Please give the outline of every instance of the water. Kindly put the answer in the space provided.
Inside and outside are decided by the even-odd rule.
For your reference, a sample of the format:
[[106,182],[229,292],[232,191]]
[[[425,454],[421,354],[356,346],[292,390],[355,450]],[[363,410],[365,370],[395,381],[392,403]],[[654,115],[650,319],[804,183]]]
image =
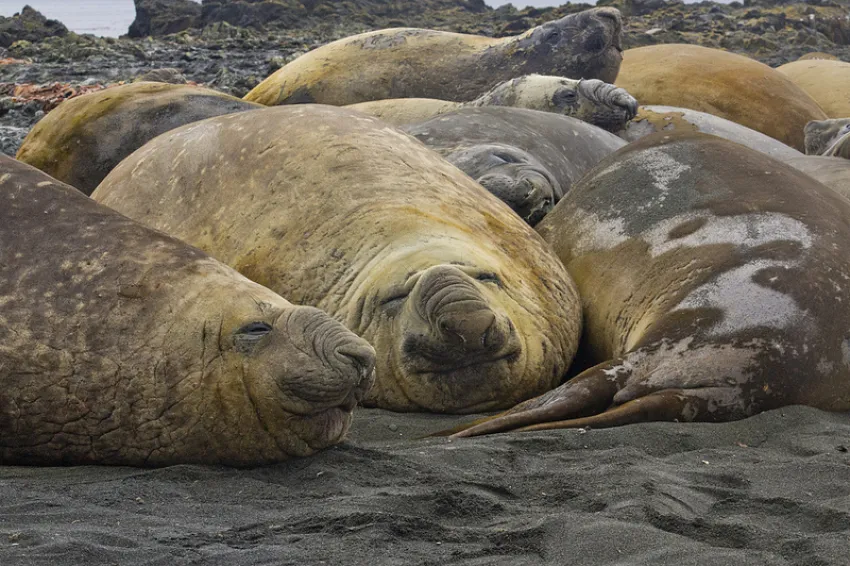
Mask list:
[[[62,22],[71,30],[78,33],[90,33],[95,35],[116,37],[126,33],[135,16],[133,0],[0,0],[0,16],[10,16],[22,9],[24,5],[28,4],[48,17]],[[541,7],[562,5],[565,0],[514,0],[513,4],[520,8],[527,6]],[[495,7],[508,3],[500,0],[486,0],[487,4]],[[587,3],[594,3],[594,0],[578,0]],[[690,3],[697,0],[685,0]]]

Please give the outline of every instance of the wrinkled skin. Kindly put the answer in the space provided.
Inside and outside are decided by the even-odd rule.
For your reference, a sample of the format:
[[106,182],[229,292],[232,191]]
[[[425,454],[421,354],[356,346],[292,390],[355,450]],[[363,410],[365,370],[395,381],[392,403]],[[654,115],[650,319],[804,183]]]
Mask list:
[[514,429],[606,427],[646,421],[730,421],[786,405],[802,404],[830,411],[850,411],[850,304],[843,300],[850,277],[850,222],[850,202],[796,169],[734,143],[707,134],[677,133],[648,136],[605,160],[577,185],[537,227],[576,279],[584,304],[586,331],[582,342],[588,356],[599,363],[552,391],[520,405],[498,417],[452,431],[464,437]]
[[569,189],[570,185],[603,158],[626,144],[616,136],[576,119],[533,110],[508,107],[462,108],[403,129],[439,153],[507,204],[529,224],[534,225],[542,219]]
[[420,29],[404,28],[381,30],[353,36],[319,47],[284,66],[246,95],[245,99],[267,105],[315,103],[343,106],[367,101],[400,98],[429,98],[457,102],[470,101],[500,83],[521,75],[536,73],[614,82],[622,57],[621,41],[622,25],[620,13],[614,8],[597,8],[566,16],[532,29],[518,36],[497,38]]
[[560,185],[547,169],[530,154],[517,148],[500,144],[481,144],[457,151],[446,156],[447,160],[457,166],[494,195],[504,202],[529,224],[533,226],[543,218],[563,195]]
[[554,387],[560,381],[576,349],[581,317],[574,288],[565,270],[537,235],[502,203],[453,166],[405,134],[358,112],[326,106],[294,105],[216,118],[181,128],[146,145],[116,168],[92,196],[102,203],[204,249],[249,277],[298,303],[321,308],[371,343],[377,351],[376,382],[363,403],[399,411],[472,412],[507,406]]
[[377,117],[388,123],[399,126],[422,122],[438,115],[469,107],[496,106],[506,106],[550,112],[576,118],[614,133],[625,127],[626,123],[637,114],[638,102],[624,90],[596,79],[578,80],[554,76],[536,75],[527,75],[501,83],[488,92],[472,101],[460,103],[433,99],[409,98],[379,100],[350,105],[349,108]]
[[842,118],[840,119],[833,119],[812,121],[807,124],[804,131],[805,135],[805,149],[807,155],[817,155],[827,157],[838,157],[850,160],[850,118]]
[[124,158],[153,138],[176,127],[215,116],[256,109],[262,107],[213,90],[185,84],[180,85],[151,82],[138,82],[110,88],[66,101],[39,121],[26,137],[17,154],[17,159],[33,166],[89,195],[112,169]]
[[340,441],[349,427],[353,407],[365,394],[373,378],[374,349],[317,308],[297,307],[188,245],[137,224],[28,166],[4,157],[0,162],[0,320],[0,463],[49,465],[90,464],[153,466],[193,463],[255,466],[308,455]]

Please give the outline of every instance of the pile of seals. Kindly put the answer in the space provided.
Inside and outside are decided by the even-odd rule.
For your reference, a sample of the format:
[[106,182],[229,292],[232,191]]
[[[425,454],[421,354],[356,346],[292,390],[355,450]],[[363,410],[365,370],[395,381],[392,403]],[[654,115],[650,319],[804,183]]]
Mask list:
[[282,67],[242,100],[200,87],[149,82],[124,85],[67,101],[33,128],[14,161],[0,161],[0,267],[0,457],[4,463],[97,463],[147,465],[193,462],[255,465],[309,454],[342,439],[356,404],[393,410],[467,414],[508,409],[504,414],[446,431],[461,436],[532,427],[614,426],[646,420],[732,420],[795,402],[831,411],[850,411],[850,304],[842,299],[850,280],[850,200],[808,174],[806,131],[829,118],[815,99],[782,73],[748,59],[704,48],[659,46],[622,52],[620,12],[597,7],[501,40],[414,28],[363,33],[316,49]]

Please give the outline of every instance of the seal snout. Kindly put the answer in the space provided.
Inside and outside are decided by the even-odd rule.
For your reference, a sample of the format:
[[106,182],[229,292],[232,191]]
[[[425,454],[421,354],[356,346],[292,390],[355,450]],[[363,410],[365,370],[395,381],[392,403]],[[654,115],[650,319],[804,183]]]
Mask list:
[[363,398],[373,382],[376,357],[374,347],[322,311],[311,307],[297,307],[286,322],[290,332],[298,332],[304,337],[299,349],[319,360],[322,367],[301,367],[299,378],[288,380],[285,389],[304,401],[311,403],[316,411],[338,406],[350,411]]
[[[452,266],[436,266],[423,273],[412,293],[412,299],[416,301],[426,327],[423,332],[412,333],[404,339],[403,349],[407,355],[417,360],[421,371],[446,371],[455,368],[490,362],[511,356],[518,351],[519,346],[514,327],[509,318],[493,309],[478,286],[484,284],[495,284],[479,282],[459,268]],[[493,276],[489,274],[481,278],[487,281],[494,281]]]

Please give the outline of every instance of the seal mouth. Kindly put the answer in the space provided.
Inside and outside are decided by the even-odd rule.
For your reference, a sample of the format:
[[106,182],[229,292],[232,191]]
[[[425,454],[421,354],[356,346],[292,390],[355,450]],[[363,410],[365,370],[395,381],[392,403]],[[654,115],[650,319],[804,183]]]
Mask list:
[[498,356],[487,360],[473,359],[463,361],[450,367],[434,363],[426,362],[417,367],[411,369],[412,374],[420,376],[444,376],[460,372],[473,368],[485,368],[504,363],[507,365],[514,363],[519,357],[523,349],[517,344]]

